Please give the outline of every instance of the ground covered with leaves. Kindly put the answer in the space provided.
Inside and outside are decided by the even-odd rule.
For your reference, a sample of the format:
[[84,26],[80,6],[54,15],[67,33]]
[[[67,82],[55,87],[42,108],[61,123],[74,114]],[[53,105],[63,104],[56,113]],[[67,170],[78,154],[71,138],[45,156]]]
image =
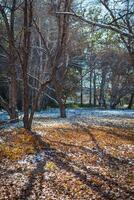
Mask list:
[[81,117],[75,116],[67,119],[53,118],[35,118],[33,126],[33,133],[27,132],[22,129],[4,130],[2,128],[0,135],[0,200],[9,199],[10,200],[19,199],[40,200],[44,199],[49,200],[99,200],[108,199],[129,200],[134,199],[134,118],[120,117],[116,118],[112,117]]

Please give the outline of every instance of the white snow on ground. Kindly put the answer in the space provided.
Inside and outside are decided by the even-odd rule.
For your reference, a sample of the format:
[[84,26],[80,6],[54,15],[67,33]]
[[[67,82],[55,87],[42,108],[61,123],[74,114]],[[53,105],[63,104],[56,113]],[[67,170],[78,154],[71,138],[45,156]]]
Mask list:
[[[86,116],[103,117],[121,117],[134,117],[134,110],[102,110],[86,108],[80,108],[78,109],[67,109],[67,117],[77,116],[81,116],[85,117]],[[41,117],[50,118],[56,118],[60,116],[60,113],[58,108],[50,108],[52,109],[43,110],[45,111],[36,112],[35,115],[36,118],[43,118]],[[0,119],[1,121],[8,120],[9,118],[8,113],[6,111],[2,110],[0,112]],[[19,114],[22,115],[22,113]]]
[[0,120],[2,121],[10,119],[9,118],[9,116],[7,112],[3,110],[1,110],[0,113]]
[[103,125],[108,126],[117,126],[125,128],[128,127],[134,129],[134,123],[133,125],[134,119],[134,110],[105,110],[89,109],[85,109],[81,108],[83,109],[67,109],[67,117],[66,119],[62,119],[58,116],[60,116],[59,111],[58,109],[51,109],[44,111],[39,112],[41,113],[35,113],[34,124],[39,127],[43,126],[44,127],[52,127],[56,125],[67,125],[71,124],[89,126],[89,125],[96,126],[96,125],[101,126]]
[[[62,119],[59,117],[60,115],[59,109],[52,109],[52,108],[40,112],[36,112],[34,117],[34,121],[33,125],[35,125],[39,127],[43,126],[44,127],[52,127],[56,125],[67,125],[72,124],[85,126],[92,125],[92,126],[97,125],[102,126],[100,125],[113,126],[128,127],[134,129],[134,110],[107,110],[91,109],[87,108],[71,109],[67,109],[67,117],[66,119]],[[10,123],[3,125],[5,126],[0,126],[0,129],[3,128],[9,131],[23,126],[22,120],[20,122],[16,123]],[[0,111],[0,121],[8,119],[8,114],[4,111]],[[22,113],[20,113],[21,119],[22,119]],[[41,132],[40,135],[42,134]],[[43,135],[45,134],[44,132]]]
[[[85,108],[80,108],[78,109],[67,109],[67,115],[68,117],[75,116],[90,116],[101,117],[105,116],[104,117],[108,116],[108,117],[112,116],[119,117],[134,117],[134,110],[101,110]],[[35,117],[49,117],[53,118],[61,116],[60,115],[59,109],[49,109],[44,111],[38,112],[35,113]]]
[[23,127],[23,122],[21,121],[14,123],[6,123],[8,124],[4,123],[6,124],[0,126],[0,131],[2,129],[7,131],[11,131],[15,129]]

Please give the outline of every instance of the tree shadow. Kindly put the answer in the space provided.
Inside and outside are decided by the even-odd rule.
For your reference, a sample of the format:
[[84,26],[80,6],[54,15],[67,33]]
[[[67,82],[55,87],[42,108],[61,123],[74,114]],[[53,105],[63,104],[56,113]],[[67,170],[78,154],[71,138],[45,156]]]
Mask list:
[[105,159],[105,165],[106,163],[109,167],[114,169],[117,170],[123,165],[126,164],[128,164],[129,160],[125,158],[120,159],[115,157],[108,153],[100,147],[99,143],[98,142],[90,129],[90,127],[84,127],[80,125],[77,125],[77,127],[79,126],[81,128],[89,135],[91,139],[95,146],[96,147],[91,150],[91,149],[84,148],[86,147],[80,147],[85,151],[93,154],[97,154],[101,159]]
[[[24,200],[29,198],[32,192],[32,190],[34,187],[34,185],[38,176],[39,176],[38,181],[39,179],[39,190],[41,193],[42,189],[43,175],[44,171],[44,167],[46,163],[45,159],[44,161],[38,162],[37,165],[36,169],[33,170],[30,176],[28,181],[22,189],[20,193],[20,194],[19,198],[16,199],[24,199]],[[36,199],[39,199],[39,195],[41,194],[37,193],[36,195]]]
[[[48,160],[53,162],[57,165],[59,169],[63,169],[67,172],[71,173],[84,184],[98,194],[102,199],[106,199],[106,200],[110,199],[112,200],[113,198],[113,194],[112,194],[109,189],[108,191],[103,188],[103,184],[107,184],[106,185],[110,187],[110,188],[115,187],[122,191],[123,195],[124,195],[124,199],[128,199],[130,196],[134,195],[134,192],[125,187],[120,185],[115,181],[106,177],[98,172],[95,172],[86,168],[84,165],[78,168],[77,164],[76,163],[71,161],[69,157],[64,153],[59,151],[54,148],[51,148],[47,143],[42,140],[41,136],[40,136],[35,133],[34,134],[40,143],[44,145],[44,150],[45,156]],[[45,167],[46,161],[44,160],[42,161],[37,162],[37,167],[32,172],[27,183],[26,184],[22,189],[20,195],[17,199],[27,199],[29,198],[34,187],[34,185],[38,175],[40,174],[39,187],[40,193],[42,190],[42,186],[44,170],[44,165]],[[99,179],[102,183],[102,184],[98,184],[91,179],[88,178],[88,173],[91,177],[95,177]],[[99,146],[95,138],[91,134],[92,139],[96,145],[97,150],[102,152],[102,150]],[[37,194],[35,199],[39,199],[39,194]],[[77,166],[77,171],[72,165],[73,164],[76,168]],[[108,158],[111,159],[111,157]],[[55,186],[56,188],[56,183]]]
[[52,143],[56,143],[64,146],[75,148],[79,148],[79,150],[81,150],[86,153],[88,153],[92,155],[96,155],[106,163],[104,164],[111,168],[115,170],[119,170],[119,169],[121,166],[126,164],[126,165],[128,164],[130,160],[125,158],[120,159],[115,157],[108,153],[107,153],[101,148],[97,145],[97,147],[94,147],[90,149],[91,148],[87,148],[82,146],[71,144],[69,144],[62,142],[51,140],[46,139],[48,140],[48,141]]
[[[125,130],[122,128],[121,127],[122,132],[121,133],[117,131],[113,130],[108,130],[106,133],[110,135],[116,136],[116,137],[121,139],[124,140],[134,142],[134,130],[133,132],[131,128],[130,131],[128,128],[129,132],[129,135],[125,135],[124,132]],[[104,129],[99,129],[102,130]]]

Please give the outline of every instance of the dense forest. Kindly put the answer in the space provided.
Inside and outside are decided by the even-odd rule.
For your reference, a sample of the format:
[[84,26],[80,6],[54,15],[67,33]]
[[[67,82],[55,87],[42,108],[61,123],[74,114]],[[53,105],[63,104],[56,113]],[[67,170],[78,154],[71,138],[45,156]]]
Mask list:
[[134,2],[129,0],[119,1],[87,1],[59,0],[55,1],[39,0],[38,1],[28,0],[24,1],[18,0],[7,1],[3,0],[0,3],[0,94],[0,102],[1,108],[5,109],[9,114],[11,119],[17,119],[19,109],[24,112],[24,127],[30,129],[33,117],[35,111],[43,109],[49,106],[60,107],[61,117],[65,117],[66,113],[65,109],[67,105],[82,106],[86,103],[86,106],[116,109],[116,107],[124,107],[132,108],[134,96],[134,14]]

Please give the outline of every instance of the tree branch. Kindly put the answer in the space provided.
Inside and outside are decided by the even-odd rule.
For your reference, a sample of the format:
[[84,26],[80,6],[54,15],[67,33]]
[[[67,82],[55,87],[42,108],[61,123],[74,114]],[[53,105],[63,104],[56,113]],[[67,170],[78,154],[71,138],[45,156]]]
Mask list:
[[100,23],[90,20],[85,19],[84,17],[75,13],[71,12],[56,12],[56,14],[63,15],[69,15],[79,19],[80,20],[84,22],[93,26],[97,26],[101,28],[109,29],[110,30],[115,31],[115,32],[125,36],[129,38],[133,38],[134,36],[134,34],[128,33],[121,30],[111,25],[107,25],[107,24]]

